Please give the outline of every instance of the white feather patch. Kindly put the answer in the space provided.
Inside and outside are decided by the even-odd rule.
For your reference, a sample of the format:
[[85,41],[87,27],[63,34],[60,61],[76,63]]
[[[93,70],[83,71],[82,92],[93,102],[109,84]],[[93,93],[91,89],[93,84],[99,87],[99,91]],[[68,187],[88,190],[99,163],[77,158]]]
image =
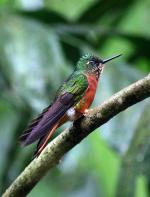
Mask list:
[[75,119],[76,112],[74,108],[71,108],[67,110],[67,115],[71,121],[74,121]]

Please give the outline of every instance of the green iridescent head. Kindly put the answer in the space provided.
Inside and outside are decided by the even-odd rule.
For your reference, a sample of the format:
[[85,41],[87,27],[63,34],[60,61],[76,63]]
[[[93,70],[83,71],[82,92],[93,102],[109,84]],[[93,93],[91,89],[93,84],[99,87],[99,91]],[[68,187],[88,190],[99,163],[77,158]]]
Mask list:
[[76,69],[82,71],[80,70],[90,73],[95,74],[99,76],[99,75],[103,69],[104,64],[109,61],[120,56],[121,55],[114,56],[108,59],[104,60],[101,59],[95,56],[90,54],[87,54],[82,57],[80,59],[77,64],[77,65]]
[[81,70],[90,70],[94,68],[94,67],[99,65],[100,61],[102,64],[102,60],[93,55],[89,54],[85,54],[87,55],[82,56],[79,60],[77,64],[77,68]]

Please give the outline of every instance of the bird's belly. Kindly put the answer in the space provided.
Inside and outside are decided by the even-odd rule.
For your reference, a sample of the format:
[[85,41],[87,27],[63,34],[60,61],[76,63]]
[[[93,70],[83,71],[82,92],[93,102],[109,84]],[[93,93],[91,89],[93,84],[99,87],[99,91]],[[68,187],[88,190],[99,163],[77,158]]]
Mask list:
[[97,86],[98,81],[97,80],[94,76],[87,76],[88,82],[88,87],[82,99],[73,107],[69,109],[66,113],[67,116],[69,120],[73,121],[77,119],[82,116],[85,112],[90,106],[92,103],[96,92]]
[[89,88],[88,88],[84,96],[76,105],[76,106],[71,108],[67,110],[66,114],[70,121],[73,121],[77,119],[82,116],[83,113],[84,115],[86,108],[87,110],[90,106],[93,100],[95,95],[95,91],[94,91]]

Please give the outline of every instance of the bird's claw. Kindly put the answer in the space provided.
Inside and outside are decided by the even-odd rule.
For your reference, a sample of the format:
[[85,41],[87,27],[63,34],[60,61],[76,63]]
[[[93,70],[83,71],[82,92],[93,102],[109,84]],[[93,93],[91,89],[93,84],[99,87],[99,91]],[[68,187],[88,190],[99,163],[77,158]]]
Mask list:
[[84,112],[84,116],[90,116],[93,111],[93,109],[86,109]]

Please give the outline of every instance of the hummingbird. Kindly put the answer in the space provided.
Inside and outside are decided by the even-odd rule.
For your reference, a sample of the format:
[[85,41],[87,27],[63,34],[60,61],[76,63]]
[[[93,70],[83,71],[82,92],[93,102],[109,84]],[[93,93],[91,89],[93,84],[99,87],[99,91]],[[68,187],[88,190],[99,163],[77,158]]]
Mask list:
[[20,142],[25,146],[29,145],[38,140],[37,147],[34,154],[35,157],[38,157],[49,141],[52,135],[56,130],[59,127],[63,124],[68,121],[74,121],[87,114],[88,110],[94,99],[97,88],[98,82],[99,79],[104,67],[104,64],[115,58],[116,58],[122,55],[120,54],[112,57],[105,60],[103,60],[91,54],[87,54],[80,58],[73,72],[62,84],[56,93],[56,95],[52,103],[46,108],[42,112],[39,116],[32,121],[24,132],[20,137]]

